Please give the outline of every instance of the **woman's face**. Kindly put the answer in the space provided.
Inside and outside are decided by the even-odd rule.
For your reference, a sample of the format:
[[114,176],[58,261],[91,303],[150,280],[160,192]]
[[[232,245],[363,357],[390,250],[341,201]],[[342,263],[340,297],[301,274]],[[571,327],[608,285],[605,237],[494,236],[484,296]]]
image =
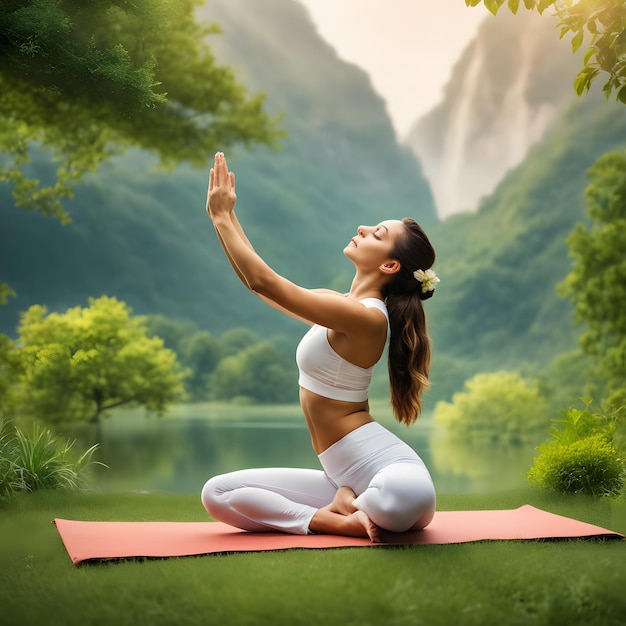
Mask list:
[[357,235],[353,237],[349,245],[344,250],[344,255],[350,259],[356,266],[365,269],[374,269],[379,267],[390,260],[390,256],[398,238],[405,235],[405,226],[401,220],[386,220],[375,226],[358,226]]

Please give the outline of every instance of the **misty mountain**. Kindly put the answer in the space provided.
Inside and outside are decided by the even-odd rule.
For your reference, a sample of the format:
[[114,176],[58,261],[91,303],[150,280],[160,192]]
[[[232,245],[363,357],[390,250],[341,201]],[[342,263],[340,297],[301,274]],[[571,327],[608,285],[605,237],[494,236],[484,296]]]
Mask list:
[[[229,162],[237,174],[238,215],[256,248],[279,272],[304,285],[347,289],[352,268],[341,252],[358,225],[411,214],[426,227],[438,253],[436,268],[442,282],[426,305],[434,345],[433,398],[449,397],[474,372],[525,367],[531,374],[544,372],[553,357],[576,347],[578,330],[571,325],[571,303],[556,296],[556,286],[570,270],[566,239],[578,221],[585,221],[586,171],[601,154],[626,147],[626,108],[595,93],[579,98],[572,96],[572,82],[579,65],[565,42],[523,13],[488,21],[457,65],[441,105],[417,125],[424,166],[439,200],[441,191],[465,195],[475,211],[437,220],[433,197],[416,156],[408,147],[398,145],[383,103],[363,71],[343,61],[320,39],[303,6],[289,0],[214,0],[199,9],[201,16],[221,24],[224,34],[210,38],[218,59],[234,66],[251,91],[264,90],[270,112],[284,112],[284,127],[289,133],[279,152],[265,148],[229,150]],[[136,313],[154,313],[190,321],[217,334],[242,325],[263,336],[284,335],[290,344],[301,334],[300,326],[257,301],[236,280],[223,255],[204,209],[207,173],[182,165],[170,175],[154,170],[153,158],[134,150],[91,175],[67,206],[74,220],[70,227],[13,207],[7,186],[0,188],[0,281],[9,283],[19,294],[8,307],[0,307],[0,330],[12,334],[20,311],[37,302],[55,310],[86,303],[88,296],[113,295],[127,301]],[[44,177],[49,167],[41,156],[32,167]],[[374,393],[386,393],[386,378],[375,380]],[[474,178],[482,188],[468,186]]]
[[610,151],[626,149],[626,110],[621,102],[607,101],[598,91],[576,100],[560,118],[544,139],[533,147],[520,165],[508,173],[492,194],[482,200],[476,213],[468,213],[451,216],[434,229],[432,237],[438,251],[437,267],[442,280],[429,308],[432,331],[436,348],[443,357],[438,376],[445,377],[447,365],[464,363],[460,377],[475,372],[518,368],[524,363],[531,374],[541,373],[555,356],[576,348],[579,329],[572,327],[572,304],[556,294],[556,286],[572,270],[566,240],[578,222],[587,223],[584,191],[589,182],[585,174],[598,157]]
[[516,15],[502,10],[496,17],[488,16],[454,68],[440,105],[416,122],[405,140],[419,158],[432,188],[440,217],[475,209],[482,197],[491,193],[507,171],[516,166],[523,160],[529,148],[545,137],[558,121],[565,108],[575,100],[573,81],[581,63],[580,55],[573,55],[567,38],[559,41],[556,18],[522,10]]
[[[283,126],[289,133],[278,152],[264,147],[248,152],[241,146],[228,151],[229,163],[237,173],[238,215],[256,248],[280,273],[307,286],[348,287],[351,267],[341,251],[360,225],[411,214],[428,228],[437,222],[432,194],[410,149],[398,145],[382,100],[374,91],[365,72],[342,61],[318,35],[304,7],[291,0],[213,0],[197,10],[202,17],[220,23],[224,32],[209,39],[220,61],[235,65],[240,79],[253,90],[267,93],[267,108],[274,113],[284,112]],[[0,280],[11,284],[18,296],[0,310],[0,329],[11,334],[17,325],[18,313],[36,302],[55,310],[86,304],[88,296],[113,295],[126,301],[137,314],[157,313],[173,318],[190,320],[216,334],[233,327],[247,326],[264,335],[300,327],[255,299],[239,284],[225,259],[204,209],[208,172],[181,166],[170,175],[155,170],[152,157],[137,150],[104,166],[78,188],[75,198],[65,204],[74,222],[65,228],[49,218],[14,208],[8,187],[0,185]],[[50,168],[41,154],[32,171],[45,179]]]

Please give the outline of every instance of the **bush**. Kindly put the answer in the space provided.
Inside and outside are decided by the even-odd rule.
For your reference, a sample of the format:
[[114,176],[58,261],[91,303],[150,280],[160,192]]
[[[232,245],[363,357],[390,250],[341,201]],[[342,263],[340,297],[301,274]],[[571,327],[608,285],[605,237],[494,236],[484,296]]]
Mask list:
[[91,460],[98,446],[94,445],[79,456],[73,449],[74,442],[63,441],[36,423],[30,433],[26,433],[14,426],[6,419],[0,417],[0,499],[6,498],[17,492],[30,492],[45,488],[67,488],[71,489],[79,487],[86,467],[94,463],[102,464]]
[[544,430],[549,421],[549,407],[537,384],[526,381],[517,373],[503,371],[489,374],[478,374],[466,382],[463,391],[453,394],[452,403],[438,402],[435,408],[435,419],[437,424],[448,430],[450,436],[467,441],[474,441],[519,443],[532,437]]
[[534,487],[549,489],[563,493],[581,493],[594,496],[618,496],[624,486],[626,465],[614,440],[615,431],[623,411],[614,410],[592,412],[588,406],[583,410],[571,408],[565,413],[565,419],[556,421],[552,431],[552,439],[538,447],[539,454],[536,458],[528,474],[528,482]]
[[528,474],[529,483],[533,486],[565,493],[581,493],[593,496],[614,496],[619,495],[624,484],[624,466],[614,446],[601,434],[596,434],[568,444],[553,441],[539,446],[540,453]]

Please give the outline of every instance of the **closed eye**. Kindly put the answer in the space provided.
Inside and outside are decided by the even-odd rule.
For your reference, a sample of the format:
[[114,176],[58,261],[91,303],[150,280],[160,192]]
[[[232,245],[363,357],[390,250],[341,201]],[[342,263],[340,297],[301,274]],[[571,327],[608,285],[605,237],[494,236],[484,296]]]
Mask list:
[[374,237],[379,240],[386,234],[387,234],[388,230],[386,226],[382,225],[378,226],[380,227],[377,227],[374,233]]

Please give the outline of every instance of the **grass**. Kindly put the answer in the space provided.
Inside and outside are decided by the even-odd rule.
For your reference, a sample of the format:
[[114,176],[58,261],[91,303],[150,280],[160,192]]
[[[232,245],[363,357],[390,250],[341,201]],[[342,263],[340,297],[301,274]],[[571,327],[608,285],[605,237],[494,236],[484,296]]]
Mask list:
[[77,453],[73,448],[74,442],[66,441],[38,424],[33,424],[29,433],[15,426],[9,421],[0,416],[0,498],[10,497],[15,492],[29,492],[46,488],[76,488],[80,486],[85,468],[92,464],[103,464],[90,460],[98,446],[94,445],[81,454]]
[[[460,545],[365,549],[305,550],[131,561],[73,566],[51,519],[202,521],[207,519],[197,497],[161,493],[143,494],[66,493],[58,490],[19,495],[0,505],[0,613],[3,623],[24,626],[144,625],[297,626],[324,625],[392,626],[427,624],[431,626],[556,624],[623,626],[626,614],[626,541],[576,540],[560,542],[488,542]],[[555,497],[525,490],[500,494],[440,496],[440,509],[512,508],[526,503],[626,533],[626,503],[580,497]]]

